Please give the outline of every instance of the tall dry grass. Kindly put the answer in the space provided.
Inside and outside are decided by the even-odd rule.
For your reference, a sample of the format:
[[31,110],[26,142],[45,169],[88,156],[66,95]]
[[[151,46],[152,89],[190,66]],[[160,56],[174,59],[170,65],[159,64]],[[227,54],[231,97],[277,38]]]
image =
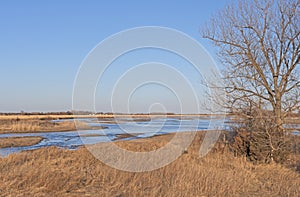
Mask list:
[[0,133],[18,133],[39,132],[58,132],[79,130],[100,129],[105,128],[100,126],[93,127],[88,125],[87,123],[79,121],[74,121],[56,122],[52,122],[48,120],[29,120],[31,119],[23,120],[18,120],[11,119],[13,120],[0,120]]
[[[248,162],[243,158],[236,158],[223,147],[219,144],[212,152],[205,157],[199,158],[198,154],[199,146],[203,136],[198,134],[192,145],[185,154],[169,165],[151,172],[133,173],[120,171],[112,168],[102,163],[96,159],[84,148],[75,151],[65,150],[53,147],[13,154],[5,158],[0,158],[0,195],[3,196],[300,196],[300,177],[298,173],[294,171],[278,165],[254,165]],[[148,140],[144,145],[144,150],[148,150],[165,143],[171,136],[160,136],[151,138],[152,142]],[[117,142],[117,145],[130,149],[134,148],[134,144],[143,147],[140,142],[137,140],[129,143],[125,141]]]
[[0,138],[0,148],[15,147],[25,146],[29,146],[37,144],[43,140],[43,138],[38,136],[29,136],[27,137],[14,137]]

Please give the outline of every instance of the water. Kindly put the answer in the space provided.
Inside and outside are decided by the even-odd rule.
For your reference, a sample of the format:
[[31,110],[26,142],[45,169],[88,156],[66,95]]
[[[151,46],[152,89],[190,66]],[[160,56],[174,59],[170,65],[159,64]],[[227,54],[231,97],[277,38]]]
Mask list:
[[[117,140],[120,135],[128,133],[134,135],[121,140],[128,140],[149,137],[157,135],[175,132],[194,131],[216,129],[216,128],[223,129],[227,127],[229,120],[223,121],[223,119],[215,118],[210,119],[203,117],[204,118],[184,119],[167,118],[165,119],[153,119],[150,121],[138,121],[136,122],[125,119],[120,120],[119,124],[110,121],[106,121],[99,122],[95,119],[80,119],[80,121],[84,121],[93,126],[102,126],[107,127],[107,129],[97,130],[92,130],[61,132],[28,133],[0,134],[0,138],[9,137],[16,137],[39,136],[44,139],[39,143],[31,146],[5,148],[0,149],[0,155],[4,156],[25,150],[31,150],[46,147],[53,146],[70,149],[76,149],[85,144],[92,144]],[[74,121],[71,119],[66,119],[64,120],[54,120],[57,121]]]

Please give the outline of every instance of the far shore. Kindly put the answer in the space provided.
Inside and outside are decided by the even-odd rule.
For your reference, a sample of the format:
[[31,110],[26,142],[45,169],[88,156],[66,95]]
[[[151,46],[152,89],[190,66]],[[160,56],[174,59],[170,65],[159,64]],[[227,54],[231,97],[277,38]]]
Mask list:
[[[11,133],[30,133],[53,132],[62,132],[80,130],[92,130],[107,129],[103,126],[89,126],[86,122],[79,120],[81,119],[94,118],[96,123],[116,124],[119,123],[132,121],[136,122],[143,121],[149,121],[154,118],[174,118],[181,119],[198,118],[200,117],[206,119],[213,118],[217,118],[226,114],[185,114],[106,114],[84,115],[49,114],[35,115],[29,114],[25,115],[19,114],[9,114],[5,115],[0,115],[0,134]],[[289,117],[285,122],[286,124],[295,125],[300,124],[300,118],[296,116],[294,117]],[[233,121],[238,121],[236,116],[232,115],[226,115],[228,117]],[[64,120],[66,119],[72,119],[75,121],[51,121],[54,120]],[[289,130],[300,130],[296,127]]]
[[78,130],[93,130],[104,129],[107,127],[99,126],[90,126],[86,123],[81,121],[69,121],[57,122],[53,122],[49,120],[33,119],[0,119],[0,134],[11,133],[31,133],[52,132],[62,132]]
[[73,114],[71,115],[51,114],[33,115],[30,114],[26,115],[21,114],[19,115],[13,114],[10,114],[6,115],[0,115],[0,120],[5,119],[40,119],[44,120],[51,119],[67,119],[88,118],[98,118],[102,119],[109,118],[142,118],[163,117],[170,117],[174,118],[187,117],[202,117],[219,116],[223,116],[226,114],[100,114],[80,115]]
[[[233,114],[178,114],[168,113],[164,114],[160,113],[154,114],[156,113],[150,114],[114,114],[110,113],[106,114],[86,114],[82,115],[76,114],[61,114],[57,113],[57,114],[53,113],[49,114],[45,113],[46,114],[34,114],[36,113],[30,114],[31,113],[25,114],[20,114],[10,113],[6,114],[0,113],[0,120],[48,120],[71,119],[81,119],[94,118],[103,121],[116,119],[120,119],[124,118],[128,119],[132,118],[135,122],[143,119],[148,120],[154,118],[194,118],[199,117],[203,118],[224,117],[235,119],[239,119],[240,117]],[[286,124],[300,124],[300,114],[294,114],[286,118]]]

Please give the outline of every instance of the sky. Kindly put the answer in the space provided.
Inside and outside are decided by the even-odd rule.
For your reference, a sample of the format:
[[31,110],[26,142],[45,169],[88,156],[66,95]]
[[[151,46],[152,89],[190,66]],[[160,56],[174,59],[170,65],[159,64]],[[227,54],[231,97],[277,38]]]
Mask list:
[[[67,0],[61,1],[57,0],[47,1],[30,0],[22,1],[12,0],[8,1],[0,1],[0,87],[1,92],[0,99],[0,112],[37,111],[63,111],[72,110],[72,94],[75,79],[81,64],[87,55],[95,46],[108,37],[124,30],[144,26],[161,26],[175,29],[188,35],[199,42],[215,57],[214,49],[209,42],[201,38],[199,31],[212,15],[225,6],[226,1],[213,0],[207,1],[179,1],[169,0],[137,1],[133,0],[123,1],[89,1]],[[124,72],[138,64],[149,62],[159,62],[171,64],[188,78],[199,95],[203,93],[199,84],[200,78],[195,76],[192,68],[188,68],[188,63],[168,52],[149,49],[145,49],[129,53],[125,56],[118,59],[107,71],[99,83],[95,92],[95,111],[111,112],[111,96],[113,88]],[[131,112],[154,112],[159,111],[180,112],[178,96],[167,87],[157,84],[148,84],[135,89],[132,93],[129,104]],[[123,112],[126,108],[118,106],[125,95],[124,91],[119,91],[114,102],[117,112]],[[120,89],[126,90],[131,82],[124,80]],[[153,75],[160,70],[152,70]],[[194,111],[192,104],[189,110]],[[178,80],[178,86],[182,83]],[[135,79],[135,75],[130,79]]]

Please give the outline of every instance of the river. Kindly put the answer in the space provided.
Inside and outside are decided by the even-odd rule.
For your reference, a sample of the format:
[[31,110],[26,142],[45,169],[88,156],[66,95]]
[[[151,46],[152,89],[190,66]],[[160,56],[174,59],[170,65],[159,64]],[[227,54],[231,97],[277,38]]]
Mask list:
[[[55,132],[33,133],[14,133],[0,134],[0,138],[11,137],[16,137],[39,136],[44,139],[39,143],[31,146],[0,148],[0,156],[6,156],[12,153],[28,150],[32,150],[44,147],[53,146],[70,149],[75,149],[86,144],[93,144],[101,142],[105,142],[119,140],[129,140],[148,137],[175,132],[206,130],[217,129],[225,129],[228,125],[228,120],[224,121],[224,119],[202,117],[200,118],[177,119],[175,118],[163,118],[153,119],[150,121],[130,121],[125,119],[121,120],[121,123],[107,122],[98,122],[98,120],[92,119],[80,119],[80,121],[84,121],[93,126],[103,126],[107,129],[97,130],[79,130],[64,132]],[[134,136],[119,138],[120,136],[127,133]],[[66,119],[64,120],[53,120],[56,121],[73,121],[73,119]],[[299,132],[295,130],[294,134],[299,134]]]

